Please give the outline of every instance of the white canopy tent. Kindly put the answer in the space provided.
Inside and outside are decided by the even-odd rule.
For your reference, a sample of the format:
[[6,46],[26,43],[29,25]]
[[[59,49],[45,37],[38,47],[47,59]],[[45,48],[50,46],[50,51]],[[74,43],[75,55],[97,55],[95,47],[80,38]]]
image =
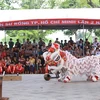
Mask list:
[[77,8],[75,9],[39,9],[17,10],[0,10],[0,30],[13,30],[30,29],[68,29],[72,28],[74,29],[91,28],[100,28],[100,8],[81,8],[77,9]]

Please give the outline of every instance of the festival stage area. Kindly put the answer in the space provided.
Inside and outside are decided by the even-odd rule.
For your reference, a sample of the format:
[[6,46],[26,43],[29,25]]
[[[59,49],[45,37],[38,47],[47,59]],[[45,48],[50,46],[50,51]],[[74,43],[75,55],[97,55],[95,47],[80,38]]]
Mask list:
[[22,81],[3,81],[3,97],[9,97],[9,100],[100,100],[100,80],[97,82],[87,82],[85,76],[74,78],[76,79],[72,79],[72,82],[68,83],[66,83],[58,82],[57,79],[54,78],[49,81],[45,81],[44,79],[44,75],[38,74],[28,74],[26,75],[22,75]]

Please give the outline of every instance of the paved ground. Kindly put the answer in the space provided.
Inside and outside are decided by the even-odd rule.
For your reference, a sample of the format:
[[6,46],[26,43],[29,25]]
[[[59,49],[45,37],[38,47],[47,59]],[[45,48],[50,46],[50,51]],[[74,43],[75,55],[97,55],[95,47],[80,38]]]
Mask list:
[[9,97],[10,99],[11,100],[100,100],[100,81],[96,82],[88,82],[84,80],[86,80],[85,76],[81,77],[74,77],[70,83],[62,83],[57,81],[57,79],[52,79],[49,81],[45,81],[43,77],[43,75],[33,74],[35,75],[30,74],[32,75],[22,75],[22,81],[3,81],[3,96]]

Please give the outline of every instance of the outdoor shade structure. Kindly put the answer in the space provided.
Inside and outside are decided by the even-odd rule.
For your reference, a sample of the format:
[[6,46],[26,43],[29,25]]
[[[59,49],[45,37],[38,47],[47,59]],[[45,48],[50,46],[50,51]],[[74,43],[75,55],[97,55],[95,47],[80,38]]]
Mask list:
[[93,29],[100,28],[100,8],[81,8],[79,9],[39,9],[23,10],[0,10],[0,30],[20,30],[37,29],[55,29],[59,30],[66,29]]

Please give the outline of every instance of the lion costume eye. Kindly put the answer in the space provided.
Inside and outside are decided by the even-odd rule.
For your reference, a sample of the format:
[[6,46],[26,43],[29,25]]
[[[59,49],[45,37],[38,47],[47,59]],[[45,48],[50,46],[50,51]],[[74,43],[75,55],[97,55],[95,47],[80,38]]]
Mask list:
[[60,56],[58,54],[54,59],[54,61],[59,61],[60,60]]

